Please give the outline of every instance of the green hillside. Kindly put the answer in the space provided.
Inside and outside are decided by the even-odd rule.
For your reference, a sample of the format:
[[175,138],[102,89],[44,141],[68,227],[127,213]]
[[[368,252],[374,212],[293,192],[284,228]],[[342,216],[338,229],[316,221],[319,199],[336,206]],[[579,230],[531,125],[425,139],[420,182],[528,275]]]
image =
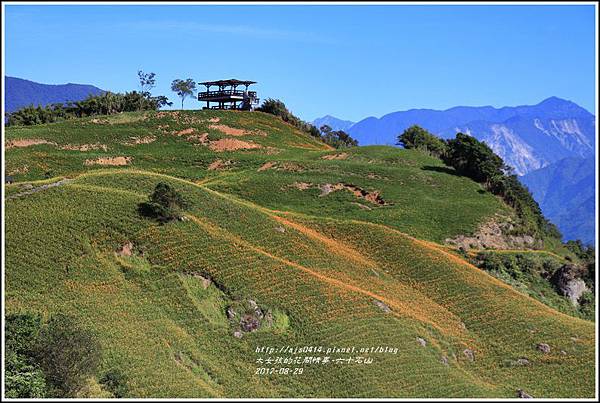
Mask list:
[[[59,312],[71,315],[98,336],[103,351],[99,375],[115,367],[127,374],[130,397],[515,397],[519,388],[536,397],[594,397],[594,323],[558,312],[480,270],[443,244],[444,239],[472,233],[488,218],[514,215],[500,200],[469,179],[457,175],[438,160],[413,151],[386,147],[361,147],[336,151],[271,115],[255,112],[192,111],[134,113],[34,126],[6,128],[6,171],[17,183],[5,186],[6,253],[5,304],[7,313],[39,312],[46,318]],[[187,202],[184,219],[162,225],[138,215],[137,207],[161,181],[179,190]],[[257,347],[323,347],[324,351],[272,354],[293,360],[289,363],[256,362],[269,357]],[[258,308],[265,315],[257,331],[240,333],[238,316]],[[368,357],[373,362],[336,362],[337,358]],[[332,361],[303,363],[305,357],[326,357]],[[387,348],[393,352],[359,352],[372,347]],[[328,348],[356,348],[352,354]],[[262,374],[260,368],[278,368],[274,373]],[[537,346],[547,343],[551,350],[545,354]]]

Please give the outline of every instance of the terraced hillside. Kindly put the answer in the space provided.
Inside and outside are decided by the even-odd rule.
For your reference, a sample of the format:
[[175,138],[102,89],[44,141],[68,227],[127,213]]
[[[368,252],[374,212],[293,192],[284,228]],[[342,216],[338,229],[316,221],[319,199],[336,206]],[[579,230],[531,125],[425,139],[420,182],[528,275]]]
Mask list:
[[[200,111],[128,114],[6,130],[6,171],[17,182],[5,188],[6,250],[6,312],[41,312],[45,317],[60,311],[78,318],[101,339],[103,371],[116,367],[128,374],[131,397],[517,397],[519,388],[536,397],[592,397],[594,393],[594,323],[557,312],[481,271],[441,244],[444,239],[471,232],[490,217],[514,214],[501,201],[467,178],[458,176],[436,159],[411,151],[385,147],[360,147],[341,152],[331,149],[272,116],[260,113]],[[187,201],[184,220],[161,225],[138,215],[137,208],[160,181],[175,187]],[[260,347],[314,347],[312,351],[265,353]],[[244,326],[249,311],[261,313],[259,325]],[[279,356],[284,363],[267,362]]]

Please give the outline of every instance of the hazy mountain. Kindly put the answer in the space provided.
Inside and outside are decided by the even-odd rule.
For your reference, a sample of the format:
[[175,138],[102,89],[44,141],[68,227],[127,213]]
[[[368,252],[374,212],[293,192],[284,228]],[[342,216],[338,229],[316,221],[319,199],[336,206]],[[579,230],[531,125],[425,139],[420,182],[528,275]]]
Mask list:
[[322,125],[328,125],[334,130],[341,130],[346,131],[355,123],[351,121],[343,120],[339,119],[330,115],[327,115],[316,119],[311,123],[319,129]]
[[456,107],[442,111],[427,109],[416,109],[388,114],[380,118],[369,117],[353,125],[348,131],[351,136],[357,139],[361,145],[374,144],[394,144],[398,134],[413,124],[417,124],[446,139],[452,137],[460,130],[486,142],[510,165],[514,167],[517,174],[522,175],[568,157],[585,157],[593,155],[595,144],[595,120],[594,115],[572,102],[555,97],[551,97],[536,105],[496,108],[490,106],[478,107]]
[[90,95],[99,95],[105,91],[91,85],[73,84],[54,85],[42,84],[27,80],[13,77],[5,76],[5,83],[6,90],[5,95],[5,111],[10,113],[31,104],[44,106],[48,104],[57,103],[64,103],[68,101],[78,101],[84,99]]
[[566,158],[540,169],[531,172],[521,178],[522,182],[528,187],[540,205],[545,216],[558,226],[566,240],[573,239],[580,239],[585,243],[593,243],[595,238],[595,205],[594,201],[595,193],[595,157],[584,158]]

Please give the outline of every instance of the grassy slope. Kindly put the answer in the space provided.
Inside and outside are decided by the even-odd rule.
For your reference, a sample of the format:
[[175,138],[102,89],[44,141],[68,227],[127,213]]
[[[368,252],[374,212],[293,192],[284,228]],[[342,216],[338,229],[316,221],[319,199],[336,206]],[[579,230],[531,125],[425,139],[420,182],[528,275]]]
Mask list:
[[[59,143],[7,150],[7,171],[28,168],[28,173],[14,175],[17,180],[41,179],[46,171],[75,179],[64,185],[6,201],[6,306],[8,311],[37,310],[48,314],[62,310],[78,316],[100,335],[105,352],[103,367],[121,366],[130,373],[134,396],[511,396],[520,388],[535,396],[593,396],[594,324],[563,315],[516,291],[433,243],[457,234],[471,231],[490,214],[507,212],[500,202],[472,182],[444,171],[435,160],[407,151],[381,147],[356,148],[346,160],[321,160],[321,155],[335,153],[266,114],[195,112],[176,119],[122,115],[109,124],[95,124],[88,120],[7,130],[7,139],[37,138]],[[375,355],[373,365],[309,365],[302,376],[256,376],[254,347],[264,345],[398,346],[398,355]],[[208,117],[219,117],[222,125],[263,130],[268,134],[237,137],[275,148],[218,153],[157,130],[167,123],[171,132],[193,127],[216,138],[225,135],[209,128]],[[232,337],[223,310],[227,300],[238,295],[285,313],[290,325],[256,332],[239,339]],[[171,182],[190,200],[189,221],[160,226],[138,217],[135,208],[159,181]],[[296,181],[317,184],[343,182],[379,191],[390,206],[373,206],[342,190],[319,198],[319,189],[300,190],[290,186]],[[83,161],[101,156],[133,156],[131,167],[84,166]],[[228,296],[213,288],[204,291],[186,272],[207,273],[228,292]],[[113,254],[125,241],[132,241],[144,255],[125,259]],[[108,151],[64,151],[59,145],[106,143]],[[299,172],[273,169],[257,171],[265,162],[287,161],[303,167]],[[132,136],[158,136],[154,143],[129,146],[120,144]],[[208,171],[206,167],[217,158],[234,162],[229,171]],[[534,348],[539,341],[550,344],[553,351],[545,356]],[[533,363],[527,367],[514,367],[510,362],[525,356]],[[473,363],[461,353],[466,347],[476,351]],[[392,310],[385,314],[373,301],[384,301]],[[7,186],[7,196],[19,193],[19,185]],[[415,337],[424,337],[429,343],[421,348]],[[443,354],[449,357],[449,367],[439,362]],[[372,210],[361,209],[355,202],[371,206]]]

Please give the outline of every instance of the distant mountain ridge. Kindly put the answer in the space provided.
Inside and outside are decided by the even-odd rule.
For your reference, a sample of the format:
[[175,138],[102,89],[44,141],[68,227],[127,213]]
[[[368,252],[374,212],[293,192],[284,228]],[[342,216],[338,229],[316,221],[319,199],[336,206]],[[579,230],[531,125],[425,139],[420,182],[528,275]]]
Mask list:
[[65,103],[71,101],[79,101],[84,99],[91,95],[99,95],[106,91],[92,85],[76,84],[71,83],[58,85],[43,84],[19,78],[6,76],[5,79],[5,111],[9,113],[30,105],[39,106],[44,106],[54,103]]
[[550,97],[535,105],[495,108],[490,106],[474,107],[458,106],[443,111],[430,109],[414,109],[386,114],[380,118],[368,117],[351,126],[346,132],[358,140],[360,145],[379,144],[394,145],[399,133],[416,123],[442,138],[453,138],[457,132],[467,133],[488,144],[520,176],[523,183],[528,186],[545,215],[558,226],[566,239],[580,239],[586,243],[593,243],[595,239],[595,149],[596,133],[595,116],[575,103],[556,97]]
[[551,164],[543,168],[529,173],[521,177],[521,181],[527,186],[540,206],[545,216],[558,226],[566,240],[581,239],[584,243],[593,244],[595,240],[595,185],[596,181],[595,172],[595,156],[585,158],[567,158]]
[[328,125],[334,130],[341,130],[345,131],[349,129],[355,122],[339,119],[330,115],[326,115],[316,119],[312,122],[315,127],[319,128],[324,125]]
[[584,158],[593,154],[595,147],[595,119],[594,115],[572,102],[555,97],[551,97],[535,105],[495,108],[490,106],[476,107],[460,106],[441,111],[429,109],[414,109],[387,114],[380,118],[370,117],[362,120],[349,128],[348,133],[359,141],[360,145],[379,144],[395,144],[397,135],[413,124],[417,124],[444,138],[451,138],[459,131],[472,135],[480,140],[484,141],[513,168],[517,174],[522,175],[568,157],[579,157]]

